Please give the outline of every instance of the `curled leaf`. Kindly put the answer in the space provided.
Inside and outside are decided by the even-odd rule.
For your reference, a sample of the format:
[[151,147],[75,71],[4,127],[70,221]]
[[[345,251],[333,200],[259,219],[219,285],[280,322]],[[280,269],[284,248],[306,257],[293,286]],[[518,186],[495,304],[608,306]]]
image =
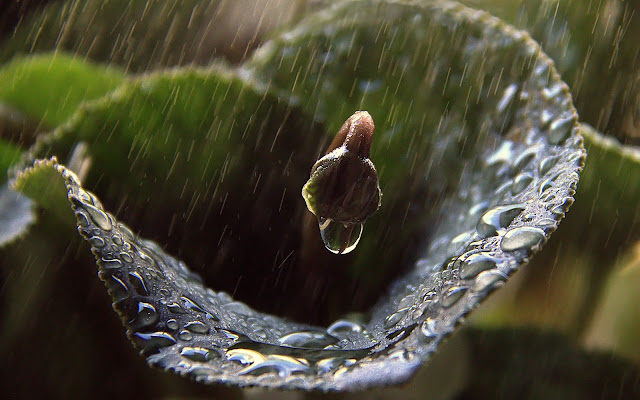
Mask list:
[[[200,278],[154,242],[142,238],[108,212],[97,197],[82,187],[75,175],[52,159],[35,165],[63,176],[81,235],[91,244],[100,272],[132,341],[151,364],[208,383],[217,382],[278,388],[351,390],[406,381],[435,351],[466,315],[544,244],[570,206],[585,155],[570,94],[549,60],[528,36],[487,15],[450,3],[346,1],[310,16],[266,45],[242,71],[245,80],[221,69],[172,71],[141,78],[116,93],[83,107],[69,124],[38,144],[32,154],[65,156],[78,140],[86,141],[98,167],[86,176],[114,208],[141,210],[154,218],[165,212],[162,201],[191,202],[182,227],[194,249],[213,248],[221,266],[211,278],[218,289],[227,275],[238,276],[237,268],[251,268],[251,274],[272,269],[279,260],[301,269],[300,288],[307,282],[323,284],[311,264],[331,268],[330,260],[305,256],[295,245],[301,220],[298,175],[305,175],[324,141],[308,114],[325,121],[329,132],[337,130],[346,110],[365,109],[384,117],[376,124],[381,135],[374,147],[387,207],[370,218],[373,234],[363,236],[354,261],[370,269],[369,276],[356,275],[356,280],[378,279],[377,302],[363,322],[339,319],[323,327],[261,313],[221,291],[207,289]],[[319,307],[310,290],[281,296],[281,303]],[[402,256],[406,261],[389,288],[384,281]],[[31,168],[15,182],[28,187]],[[202,235],[204,227],[222,230],[216,235]],[[348,290],[338,296],[356,301]],[[288,207],[289,194],[298,202]],[[306,113],[286,101],[296,102]]]

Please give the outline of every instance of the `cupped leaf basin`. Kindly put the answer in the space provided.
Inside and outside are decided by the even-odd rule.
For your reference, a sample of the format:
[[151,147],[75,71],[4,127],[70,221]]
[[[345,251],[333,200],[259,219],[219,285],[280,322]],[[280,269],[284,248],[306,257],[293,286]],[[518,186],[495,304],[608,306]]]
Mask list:
[[[201,278],[157,244],[138,235],[112,215],[93,194],[83,188],[75,174],[53,159],[40,160],[17,175],[14,184],[19,189],[51,170],[63,177],[81,235],[88,240],[98,261],[100,278],[105,282],[133,342],[152,365],[206,382],[297,389],[352,390],[407,381],[472,309],[543,245],[571,204],[585,154],[569,92],[549,60],[532,39],[487,14],[449,3],[351,1],[314,13],[264,46],[237,76],[219,69],[172,71],[134,80],[103,100],[87,104],[65,125],[31,151],[34,156],[67,155],[78,140],[87,142],[95,166],[84,180],[126,219],[152,221],[169,206],[188,210],[169,225],[190,238],[180,243],[191,249],[212,248],[210,263],[219,266],[208,280],[214,288],[244,267],[258,277],[277,266],[295,269],[300,281],[289,282],[289,289],[315,277],[322,265],[330,272],[336,258],[305,258],[299,225],[305,212],[300,190],[311,165],[329,139],[313,120],[323,121],[330,134],[356,109],[368,110],[376,121],[377,132],[370,158],[378,165],[383,197],[381,210],[367,221],[362,240],[346,268],[353,280],[372,280],[377,301],[364,320],[339,319],[324,328],[262,313],[222,292],[206,288]],[[304,292],[278,294],[280,304],[305,303]],[[260,309],[265,293],[258,290],[250,305]],[[180,258],[205,262],[183,250]],[[380,276],[397,276],[389,287]],[[343,296],[341,312],[348,312],[350,305]]]

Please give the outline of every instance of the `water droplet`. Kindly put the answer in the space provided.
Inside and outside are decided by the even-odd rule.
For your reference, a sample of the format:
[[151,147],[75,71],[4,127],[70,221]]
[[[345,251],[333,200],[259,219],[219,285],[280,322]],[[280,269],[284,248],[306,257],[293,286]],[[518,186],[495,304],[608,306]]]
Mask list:
[[512,186],[512,182],[510,181],[506,181],[497,188],[495,189],[494,194],[495,198],[503,198],[506,193],[509,192]]
[[539,190],[539,195],[541,195],[547,190],[553,187],[553,183],[562,173],[562,171],[558,171],[557,173],[552,176],[541,183]]
[[319,225],[321,236],[326,248],[334,254],[346,254],[354,250],[359,242],[363,231],[363,224],[359,223],[353,224],[345,224],[334,221],[330,219],[319,221]]
[[503,236],[501,243],[501,249],[504,251],[513,251],[523,249],[530,249],[540,244],[544,240],[545,236],[543,229],[532,227],[519,227],[510,230]]
[[573,127],[576,122],[575,116],[571,113],[565,113],[553,121],[550,125],[548,134],[549,138],[549,142],[552,144],[558,144],[563,141],[567,139],[570,134]]
[[471,217],[485,212],[488,208],[489,207],[489,203],[488,201],[484,201],[479,203],[478,203],[473,206],[469,209],[467,214]]
[[105,259],[104,256],[101,260],[102,267],[105,269],[118,269],[122,267],[123,266],[121,261],[117,259]]
[[515,177],[512,185],[511,190],[512,194],[515,195],[519,194],[523,191],[530,185],[534,178],[532,174],[527,172],[523,172]]
[[494,119],[498,134],[503,134],[511,129],[516,107],[514,107],[515,100],[519,97],[515,95],[518,90],[518,86],[512,83],[505,91],[496,108],[496,113]]
[[76,218],[79,225],[84,228],[87,228],[90,224],[88,217],[83,211],[77,210],[75,213]]
[[452,287],[445,292],[441,302],[442,307],[446,308],[450,308],[460,300],[464,295],[467,291],[468,288],[464,287]]
[[405,329],[396,329],[387,334],[385,338],[389,341],[392,342],[396,341],[396,342],[400,341],[405,338],[408,334],[408,332],[410,332]]
[[438,336],[439,336],[438,327],[439,324],[437,320],[432,318],[427,318],[423,323],[421,326],[421,331],[422,335],[428,338],[434,338]]
[[226,337],[234,342],[237,342],[240,338],[241,337],[237,334],[228,330],[221,329],[219,332],[226,336]]
[[129,290],[123,281],[116,276],[112,275],[110,280],[106,281],[111,295],[116,303],[125,299],[129,296]]
[[172,330],[176,330],[179,329],[179,324],[177,320],[175,319],[170,319],[166,321],[166,325],[168,329]]
[[472,290],[475,292],[483,292],[494,289],[496,287],[503,284],[506,278],[500,271],[496,270],[489,270],[481,273],[476,277]]
[[320,360],[315,364],[319,372],[324,373],[329,372],[338,368],[342,366],[347,367],[354,364],[358,361],[352,358],[336,357],[331,357],[324,359]]
[[112,224],[110,219],[106,213],[90,204],[75,197],[71,197],[71,199],[77,207],[79,207],[85,210],[92,221],[101,229],[105,231],[111,231],[112,227]]
[[384,329],[388,329],[398,324],[407,313],[408,309],[409,308],[399,309],[398,311],[391,314],[386,317],[384,323]]
[[515,174],[521,171],[534,159],[539,148],[538,146],[534,146],[529,148],[521,153],[514,161],[512,169],[512,173]]
[[441,269],[444,270],[451,270],[455,269],[459,267],[461,262],[458,257],[459,256],[453,256],[446,260],[442,265]]
[[484,213],[480,219],[476,227],[479,235],[484,238],[497,235],[497,231],[501,228],[506,228],[525,208],[525,204],[514,204],[510,205],[506,205],[495,207]]
[[310,368],[308,364],[303,360],[283,355],[269,355],[265,361],[260,362],[256,362],[239,372],[238,375],[244,375],[248,374],[255,375],[259,375],[267,373],[276,373],[281,378],[285,378],[297,373],[302,373],[307,372]]
[[551,110],[545,109],[541,112],[540,118],[541,126],[544,128],[548,127],[555,115]]
[[460,267],[459,273],[460,279],[466,279],[473,278],[481,272],[496,267],[497,262],[501,260],[501,259],[492,256],[485,253],[477,253],[471,255],[465,259]]
[[266,356],[259,352],[254,350],[246,349],[231,349],[226,352],[226,356],[229,361],[234,361],[238,362],[242,364],[252,364],[258,362],[262,362],[266,360]]
[[90,238],[89,239],[90,245],[97,248],[103,248],[105,245],[105,240],[98,236],[94,236]]
[[304,348],[321,349],[331,344],[337,343],[338,339],[323,332],[302,331],[290,333],[278,339],[279,344],[283,346],[291,347]]
[[145,348],[147,350],[154,350],[158,348],[170,346],[177,343],[175,339],[169,334],[165,332],[141,333],[135,332],[133,336],[134,341],[141,347]]
[[560,83],[556,83],[550,87],[546,87],[542,90],[542,94],[545,99],[547,100],[551,100],[557,96],[561,93],[564,86]]
[[155,265],[156,263],[154,259],[143,249],[136,247],[135,249],[140,259],[150,264],[151,265]]
[[190,322],[185,325],[185,329],[186,329],[194,333],[203,334],[205,334],[209,332],[209,327],[203,323],[199,321],[194,321]]
[[140,295],[144,296],[148,296],[149,294],[144,280],[142,276],[137,272],[130,272],[129,275],[129,279],[131,284],[136,292]]
[[137,323],[138,328],[148,326],[156,323],[158,319],[158,315],[154,306],[148,303],[140,302],[138,305],[138,314],[136,323]]
[[112,238],[112,240],[116,245],[121,246],[125,243],[124,242],[123,240],[120,236],[116,235],[113,235]]
[[518,87],[515,83],[508,86],[504,91],[502,96],[497,105],[497,109],[498,113],[503,113],[513,102],[514,96],[517,91]]
[[186,330],[181,330],[183,331],[179,332],[178,337],[179,339],[184,341],[188,341],[192,340],[193,336],[192,333]]
[[554,227],[557,225],[557,221],[553,219],[549,218],[540,218],[536,223],[536,225],[543,227]]
[[185,347],[181,350],[180,355],[193,361],[201,362],[205,362],[209,360],[211,352],[209,349],[201,347]]
[[351,333],[360,333],[364,331],[364,327],[363,325],[346,320],[338,320],[333,323],[327,328],[327,332],[331,335],[340,337],[347,335]]
[[486,163],[489,166],[507,163],[512,159],[513,159],[513,155],[514,145],[512,141],[503,141],[498,149],[491,155],[487,158]]
[[395,359],[403,361],[410,361],[415,357],[415,353],[406,349],[399,349],[401,350],[396,350],[389,353],[388,355],[389,359]]
[[556,165],[560,158],[560,157],[556,155],[557,156],[550,156],[545,158],[540,162],[539,171],[541,176],[546,174],[548,172]]
[[102,204],[99,200],[92,192],[87,191],[85,192],[89,199],[91,203],[91,204],[100,209],[102,209],[104,208]]
[[133,260],[132,256],[127,253],[123,253],[125,252],[119,254],[119,258],[123,261],[130,264],[131,262],[132,264]]
[[416,300],[416,293],[410,293],[410,294],[402,298],[398,304],[397,309],[402,309],[407,308],[414,304]]
[[316,363],[316,366],[319,371],[319,372],[324,373],[328,372],[340,366],[340,363],[337,357],[330,357],[332,358],[328,358],[320,360]]
[[207,312],[198,304],[196,302],[185,296],[180,297],[183,301],[185,305],[186,309],[194,310],[195,311],[206,314]]
[[464,232],[458,235],[452,239],[448,248],[448,254],[457,254],[462,248],[466,247],[466,244],[474,239],[476,232],[475,230],[469,230],[471,231]]
[[263,329],[259,328],[255,328],[251,333],[253,338],[257,339],[255,340],[263,341],[267,340],[268,336],[267,332]]
[[549,78],[550,72],[550,62],[544,61],[538,61],[534,70],[534,71],[533,75],[538,76],[540,79],[540,83],[544,85],[542,86],[547,86],[547,82]]
[[167,309],[171,312],[175,314],[185,314],[186,312],[180,305],[174,302],[167,305]]

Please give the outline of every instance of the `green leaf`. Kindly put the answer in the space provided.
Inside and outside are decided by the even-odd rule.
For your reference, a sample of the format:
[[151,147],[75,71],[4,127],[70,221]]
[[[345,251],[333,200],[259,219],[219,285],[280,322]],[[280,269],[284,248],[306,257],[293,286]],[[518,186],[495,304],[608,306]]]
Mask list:
[[0,139],[0,183],[6,182],[7,176],[8,168],[17,163],[20,158],[22,151],[19,147],[1,138]]
[[[312,15],[273,40],[241,72],[244,80],[222,68],[176,70],[132,79],[107,97],[84,104],[69,122],[38,143],[32,155],[66,159],[79,141],[85,144],[93,165],[83,181],[100,195],[105,207],[65,168],[54,161],[38,162],[47,170],[64,178],[81,233],[90,243],[103,278],[132,340],[151,364],[201,381],[300,389],[349,390],[406,381],[471,310],[542,246],[570,205],[585,155],[569,93],[548,59],[530,38],[491,17],[456,4],[371,1],[347,1]],[[344,119],[358,108],[370,110],[378,130],[370,158],[378,165],[387,207],[371,218],[354,258],[329,255],[317,238],[309,240],[302,225],[306,209],[299,193],[312,165]],[[256,307],[321,323],[309,325],[258,312],[221,291],[211,291],[171,251],[196,269],[200,265],[207,281]],[[328,327],[326,321],[378,301],[361,323],[341,319]],[[19,175],[16,187],[39,187],[49,173]],[[119,218],[142,232],[139,236],[107,211],[118,210]],[[323,133],[313,118],[325,120],[328,130]],[[50,194],[53,209],[64,195]]]
[[69,211],[66,199],[64,183],[60,176],[62,170],[57,164],[55,159],[50,160],[41,160],[36,162],[31,166],[18,172],[16,176],[12,181],[12,185],[14,189],[34,200],[36,204],[52,212],[60,221],[70,223],[72,215]]
[[458,398],[473,399],[497,398],[501,399],[526,398],[553,399],[598,399],[616,396],[620,398],[636,398],[640,393],[636,383],[640,375],[639,365],[630,360],[607,353],[587,350],[579,347],[569,338],[555,332],[540,331],[530,328],[504,328],[500,329],[471,329],[464,332],[465,343],[462,347],[468,349],[468,365],[471,372],[464,392],[458,394]]
[[634,249],[626,253],[616,265],[614,270],[607,278],[603,288],[601,299],[598,303],[590,325],[584,334],[586,346],[613,352],[630,358],[637,361],[640,357],[640,345],[636,339],[640,331],[640,305],[637,288],[640,283],[640,248],[637,244]]
[[[602,227],[611,227],[611,229],[600,229],[596,232],[588,232],[589,236],[599,232],[600,242],[613,249],[622,244],[633,244],[633,238],[637,238],[636,227],[640,217],[640,209],[637,204],[640,197],[640,148],[633,146],[624,146],[614,138],[603,135],[587,124],[582,124],[580,130],[585,139],[585,146],[588,151],[589,157],[578,192],[585,200],[581,206],[577,207],[586,221],[591,225]],[[606,245],[611,241],[611,246]]]
[[[354,110],[367,110],[377,123],[371,158],[379,170],[384,206],[368,221],[351,270],[360,289],[364,283],[383,291],[391,277],[387,265],[408,265],[408,274],[394,283],[391,298],[379,301],[373,317],[384,327],[384,319],[402,318],[404,326],[426,321],[407,316],[423,295],[433,296],[457,285],[454,278],[445,289],[431,291],[429,273],[448,274],[469,258],[489,268],[496,257],[483,237],[505,231],[486,227],[485,221],[503,212],[530,226],[549,224],[564,215],[562,208],[572,203],[567,194],[549,188],[565,172],[574,177],[582,156],[579,140],[555,136],[558,126],[576,126],[573,111],[558,111],[570,104],[568,91],[556,74],[526,35],[482,14],[451,4],[424,4],[408,1],[392,5],[377,1],[343,2],[308,18],[264,45],[244,67],[245,72],[258,77],[268,89],[290,97],[308,112],[326,122],[330,133]],[[471,257],[473,244],[479,245],[484,255]],[[542,141],[531,137],[533,130],[550,136]],[[545,209],[554,215],[536,215]],[[411,293],[424,286],[424,294]],[[576,150],[563,151],[560,144]],[[556,205],[533,205],[550,201]],[[535,237],[535,228],[527,233]],[[565,180],[565,189],[572,186]],[[359,292],[350,301],[358,300]]]
[[76,110],[81,103],[101,97],[118,87],[124,80],[125,76],[118,68],[95,65],[82,59],[61,53],[54,53],[17,58],[0,67],[0,101],[20,110],[28,116],[40,121],[47,126],[54,127],[64,123]]

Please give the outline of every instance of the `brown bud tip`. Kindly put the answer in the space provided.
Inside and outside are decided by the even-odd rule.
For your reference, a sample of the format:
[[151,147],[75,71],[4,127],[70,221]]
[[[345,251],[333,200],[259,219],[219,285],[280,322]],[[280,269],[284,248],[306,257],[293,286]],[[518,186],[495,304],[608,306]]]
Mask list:
[[365,111],[358,111],[352,115],[349,119],[351,122],[348,134],[344,143],[348,150],[353,152],[362,158],[368,158],[373,138],[375,127],[371,115]]
[[346,120],[332,142],[327,151],[328,153],[341,146],[345,146],[350,151],[361,158],[368,158],[373,139],[375,127],[372,117],[367,111],[356,111],[353,115]]

